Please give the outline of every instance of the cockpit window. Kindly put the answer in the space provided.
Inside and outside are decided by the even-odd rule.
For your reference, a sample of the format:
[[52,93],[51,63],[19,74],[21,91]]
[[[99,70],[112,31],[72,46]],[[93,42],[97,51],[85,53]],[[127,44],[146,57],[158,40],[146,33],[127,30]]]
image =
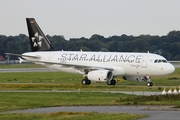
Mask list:
[[167,63],[167,60],[163,60],[162,59],[163,63]]
[[163,60],[158,60],[158,63],[161,63],[162,61]]
[[153,62],[156,63],[167,63],[167,60],[161,59],[157,59]]

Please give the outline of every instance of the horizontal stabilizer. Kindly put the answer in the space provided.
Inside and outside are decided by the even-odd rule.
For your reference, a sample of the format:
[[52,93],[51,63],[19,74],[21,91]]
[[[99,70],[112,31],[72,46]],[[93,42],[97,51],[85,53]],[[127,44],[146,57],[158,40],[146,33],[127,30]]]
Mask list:
[[39,56],[35,56],[25,55],[19,54],[9,53],[4,53],[7,55],[12,56],[25,57],[36,58],[36,59],[41,57]]

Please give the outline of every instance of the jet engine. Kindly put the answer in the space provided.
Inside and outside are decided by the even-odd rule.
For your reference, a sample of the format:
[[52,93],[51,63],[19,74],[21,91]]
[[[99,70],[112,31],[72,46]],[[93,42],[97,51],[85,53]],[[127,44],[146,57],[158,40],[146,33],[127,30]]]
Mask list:
[[89,80],[94,81],[111,81],[113,77],[113,75],[111,71],[107,70],[95,70],[88,72],[87,77]]

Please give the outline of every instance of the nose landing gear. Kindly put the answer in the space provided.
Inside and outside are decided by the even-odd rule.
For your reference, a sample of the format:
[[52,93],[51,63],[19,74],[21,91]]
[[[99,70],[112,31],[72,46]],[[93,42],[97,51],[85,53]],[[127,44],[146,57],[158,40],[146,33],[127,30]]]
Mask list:
[[147,85],[148,87],[152,87],[153,85],[153,84],[150,79],[152,77],[148,76],[145,76],[145,80],[147,81]]
[[153,85],[153,83],[152,82],[148,82],[147,85],[148,87],[152,87]]

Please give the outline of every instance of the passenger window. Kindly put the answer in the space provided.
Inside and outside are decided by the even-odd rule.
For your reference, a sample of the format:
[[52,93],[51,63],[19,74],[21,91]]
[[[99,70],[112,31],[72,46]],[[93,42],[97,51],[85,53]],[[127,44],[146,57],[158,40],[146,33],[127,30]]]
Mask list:
[[158,63],[161,63],[162,61],[163,60],[158,60]]

